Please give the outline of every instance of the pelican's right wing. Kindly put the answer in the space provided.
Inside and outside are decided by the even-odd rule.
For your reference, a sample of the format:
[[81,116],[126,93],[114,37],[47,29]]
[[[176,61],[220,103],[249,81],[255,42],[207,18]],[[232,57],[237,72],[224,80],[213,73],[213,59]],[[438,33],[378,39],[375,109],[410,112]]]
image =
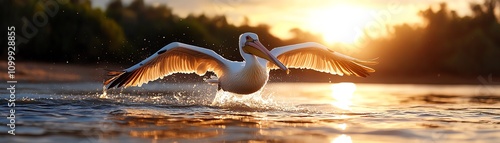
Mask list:
[[[320,44],[312,42],[304,43],[279,47],[275,48],[270,51],[275,57],[287,67],[290,68],[311,69],[317,71],[340,75],[354,75],[362,77],[366,77],[370,72],[374,72],[375,70],[365,65],[372,65],[378,63],[375,61],[366,61],[353,58],[331,50],[324,46]],[[271,69],[277,69],[276,65],[267,63],[267,66]]]
[[104,84],[108,89],[115,87],[141,86],[142,84],[176,73],[195,73],[199,75],[204,75],[207,71],[211,71],[218,75],[222,75],[231,63],[232,62],[220,56],[212,50],[177,42],[173,42],[165,46],[154,54],[137,64],[120,72],[109,72],[107,75],[114,76],[104,82]]

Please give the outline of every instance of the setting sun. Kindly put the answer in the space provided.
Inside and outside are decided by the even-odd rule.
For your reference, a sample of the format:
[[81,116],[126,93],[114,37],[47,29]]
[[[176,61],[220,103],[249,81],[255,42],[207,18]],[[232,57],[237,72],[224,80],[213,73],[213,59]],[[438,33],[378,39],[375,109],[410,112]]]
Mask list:
[[340,43],[349,44],[356,42],[363,34],[363,29],[367,23],[371,20],[369,13],[371,12],[367,9],[359,6],[347,5],[337,5],[335,6],[322,8],[310,12],[309,23],[309,28],[313,31],[322,35],[324,41],[330,44]]

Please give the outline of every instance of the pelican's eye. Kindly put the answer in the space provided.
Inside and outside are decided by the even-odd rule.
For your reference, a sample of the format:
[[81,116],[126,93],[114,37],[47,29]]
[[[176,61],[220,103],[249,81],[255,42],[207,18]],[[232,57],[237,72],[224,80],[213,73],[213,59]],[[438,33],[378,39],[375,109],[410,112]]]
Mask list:
[[247,43],[248,42],[253,42],[255,40],[249,36],[246,36]]

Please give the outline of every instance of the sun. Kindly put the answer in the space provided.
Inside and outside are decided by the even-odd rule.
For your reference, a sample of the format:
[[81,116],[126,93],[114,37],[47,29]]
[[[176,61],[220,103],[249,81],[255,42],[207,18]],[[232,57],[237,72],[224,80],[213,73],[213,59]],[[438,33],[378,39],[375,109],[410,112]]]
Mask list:
[[351,44],[357,41],[363,34],[364,28],[367,23],[372,20],[369,9],[358,6],[344,4],[320,8],[312,10],[309,15],[308,26],[310,30],[323,36],[323,40],[329,44],[342,43],[347,44]]

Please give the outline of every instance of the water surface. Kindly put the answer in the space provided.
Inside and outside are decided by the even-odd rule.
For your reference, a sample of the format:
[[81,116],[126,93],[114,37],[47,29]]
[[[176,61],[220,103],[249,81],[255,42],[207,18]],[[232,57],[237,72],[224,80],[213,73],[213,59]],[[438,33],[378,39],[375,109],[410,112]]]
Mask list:
[[[500,138],[500,86],[487,85],[427,85],[393,84],[313,83],[269,83],[261,93],[250,95],[238,95],[217,91],[215,86],[199,83],[174,84],[170,83],[152,83],[139,87],[122,90],[109,90],[104,96],[101,83],[61,83],[41,84],[19,83],[16,86],[16,136],[7,135],[7,119],[0,120],[4,126],[0,126],[0,142],[60,142],[83,143],[118,142],[122,143],[133,142],[240,142],[313,142],[317,143],[406,142],[498,142]],[[2,109],[0,113],[4,118],[8,115],[7,100],[1,100]],[[1,95],[8,95],[8,90],[1,90]],[[7,83],[0,86],[8,87]]]

